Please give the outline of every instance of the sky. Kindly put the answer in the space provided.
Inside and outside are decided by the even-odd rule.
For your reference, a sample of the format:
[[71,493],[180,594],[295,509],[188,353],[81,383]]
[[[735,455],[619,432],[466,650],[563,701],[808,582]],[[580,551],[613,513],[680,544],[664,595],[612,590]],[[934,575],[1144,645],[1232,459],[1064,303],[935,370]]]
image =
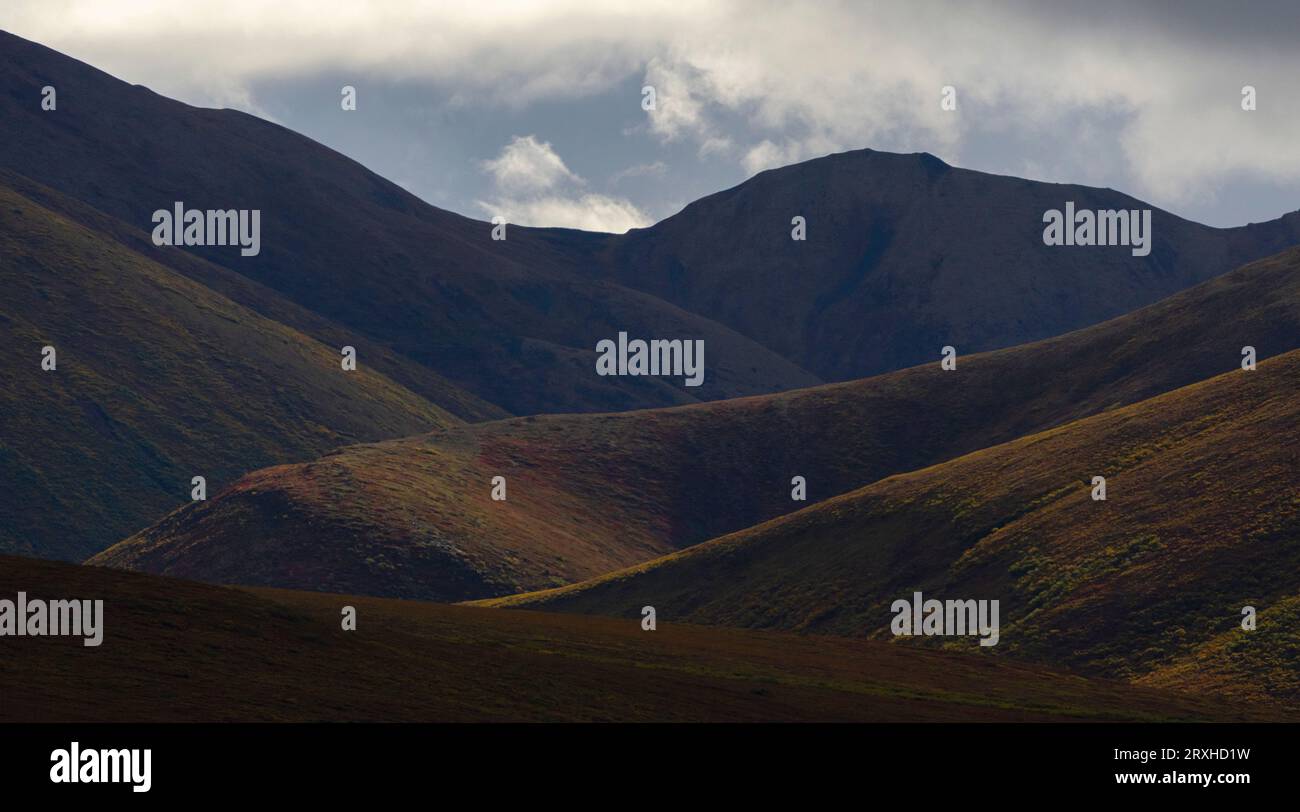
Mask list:
[[[1300,2],[1149,2],[790,2],[707,0],[495,0],[491,3],[329,0],[3,0],[0,27],[191,105],[235,108],[275,121],[342,152],[434,205],[484,220],[500,214],[515,223],[619,232],[652,224],[702,196],[733,186],[765,169],[852,149],[931,153],[956,166],[1035,179],[1115,188],[1192,220],[1221,227],[1273,219],[1300,206]],[[356,88],[356,110],[342,110],[342,87]],[[1243,86],[1255,88],[1255,110],[1243,110]],[[946,87],[956,109],[943,109]]]

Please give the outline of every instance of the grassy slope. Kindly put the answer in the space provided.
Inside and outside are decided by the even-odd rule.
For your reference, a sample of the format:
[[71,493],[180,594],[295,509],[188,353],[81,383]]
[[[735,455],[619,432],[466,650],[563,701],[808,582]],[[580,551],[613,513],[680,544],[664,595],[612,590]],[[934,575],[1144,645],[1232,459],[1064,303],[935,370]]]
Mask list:
[[1300,639],[1295,631],[1300,628],[1300,593],[1290,597],[1271,600],[1258,606],[1257,629],[1247,633],[1237,627],[1221,632],[1203,645],[1164,664],[1136,681],[1140,684],[1203,693],[1214,693],[1245,701],[1258,702],[1278,697],[1294,698],[1300,696]]
[[[907,649],[882,643],[664,624],[647,633],[635,621],[515,612],[279,590],[251,592],[87,567],[0,557],[0,596],[11,599],[19,589],[33,597],[105,600],[105,643],[86,649],[78,639],[6,638],[0,665],[0,721],[222,721],[385,720],[421,721],[697,721],[808,720],[865,721],[1092,720],[1273,720],[1289,718],[1277,708],[1223,702],[1080,677],[990,657]],[[340,607],[359,608],[357,631],[340,631]]]
[[244,307],[331,347],[354,346],[363,364],[456,416],[470,422],[508,417],[508,412],[456,386],[432,370],[352,330],[294,303],[275,291],[225,267],[206,260],[185,249],[153,245],[150,234],[9,170],[0,169],[0,184],[54,213],[94,231],[98,237],[119,243],[127,249],[192,280]]
[[[768,396],[673,409],[606,415],[544,416],[486,423],[378,445],[350,447],[312,463],[258,472],[208,504],[186,507],[98,558],[100,563],[208,580],[451,600],[506,594],[588,578],[764,521],[804,505],[790,500],[790,477],[806,476],[811,501],[1179,387],[1238,366],[1242,344],[1255,344],[1262,358],[1295,347],[1300,334],[1300,251],[1292,251],[1241,269],[1120,319],[1037,344],[959,359],[957,372],[943,372],[936,363],[866,380]],[[488,499],[490,478],[499,473],[509,480],[508,502]]]
[[[560,590],[497,600],[494,605],[627,615],[654,604],[664,618],[700,623],[887,637],[891,602],[920,589],[931,597],[1000,599],[1003,631],[997,652],[1127,679],[1149,676],[1159,684],[1193,684],[1192,665],[1255,681],[1258,690],[1300,704],[1294,675],[1300,667],[1300,647],[1268,645],[1269,636],[1293,641],[1300,564],[1300,350],[1245,371],[1232,372],[1141,403],[984,450],[928,469],[896,476],[799,512],[647,564]],[[1236,629],[1245,604],[1265,610],[1255,634]],[[1094,474],[1108,477],[1108,501],[1089,498]],[[1252,652],[1249,662],[1232,662],[1240,648]],[[969,638],[950,645],[972,646]]]
[[[54,214],[7,188],[0,187],[0,314],[6,350],[0,357],[0,478],[5,482],[5,498],[0,501],[0,550],[77,559],[98,550],[188,499],[192,475],[205,475],[211,493],[245,471],[271,463],[310,458],[340,444],[416,432],[461,421],[362,364],[356,373],[342,373],[338,351],[257,315],[206,288]],[[42,346],[56,347],[59,368],[50,373],[40,368]]]

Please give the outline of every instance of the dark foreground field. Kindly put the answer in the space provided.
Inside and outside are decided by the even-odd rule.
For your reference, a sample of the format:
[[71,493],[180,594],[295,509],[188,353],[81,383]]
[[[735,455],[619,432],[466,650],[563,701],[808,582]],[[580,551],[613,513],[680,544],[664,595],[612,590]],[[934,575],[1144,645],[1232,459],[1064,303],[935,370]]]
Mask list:
[[[932,651],[882,642],[663,624],[654,632],[642,631],[637,621],[274,590],[244,590],[23,558],[0,557],[0,596],[11,599],[20,589],[33,598],[105,600],[104,644],[86,649],[78,638],[0,638],[0,721],[243,721],[360,720],[431,721],[721,721],[1262,720],[1287,718],[1280,711],[1078,677],[986,655]],[[360,621],[354,633],[339,629],[343,605],[357,606]]]

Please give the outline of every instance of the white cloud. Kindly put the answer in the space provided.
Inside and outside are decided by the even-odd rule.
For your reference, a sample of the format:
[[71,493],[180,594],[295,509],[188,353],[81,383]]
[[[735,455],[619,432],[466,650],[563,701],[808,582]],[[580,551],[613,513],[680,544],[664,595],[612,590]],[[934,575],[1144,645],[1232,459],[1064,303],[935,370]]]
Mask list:
[[787,163],[785,150],[771,141],[765,139],[748,150],[742,160],[742,164],[747,172],[752,175],[767,169],[777,167]]
[[781,144],[765,139],[747,150],[741,160],[742,165],[746,172],[751,175],[767,169],[775,168],[822,155],[846,149],[847,147],[822,135],[815,135],[802,139],[784,139]]
[[479,201],[479,206],[490,216],[502,216],[509,222],[527,226],[571,228],[610,233],[623,233],[633,228],[642,228],[652,224],[652,220],[642,211],[625,199],[589,193],[573,197],[547,196],[525,199],[509,199],[493,201]]
[[671,141],[689,135],[702,139],[712,137],[713,131],[705,114],[703,94],[708,92],[707,82],[685,61],[669,61],[653,56],[645,70],[645,84],[655,89],[655,108],[649,111],[650,130],[663,139]]
[[534,193],[550,189],[562,182],[581,183],[581,179],[572,173],[553,149],[550,143],[540,142],[532,135],[521,137],[517,136],[506,146],[498,157],[484,162],[483,167],[492,177],[497,187],[507,193]]
[[514,137],[497,158],[482,162],[482,168],[492,178],[497,197],[487,201],[477,201],[477,205],[490,217],[501,216],[509,222],[529,226],[563,227],[617,233],[650,225],[653,221],[629,200],[583,191],[586,181],[570,170],[549,143],[540,141],[532,135]]

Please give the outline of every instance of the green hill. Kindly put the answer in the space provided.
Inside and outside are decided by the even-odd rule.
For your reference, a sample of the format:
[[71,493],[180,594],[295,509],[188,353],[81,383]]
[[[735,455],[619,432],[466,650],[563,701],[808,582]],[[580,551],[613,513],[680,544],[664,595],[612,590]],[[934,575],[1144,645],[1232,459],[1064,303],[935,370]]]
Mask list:
[[[1001,603],[1000,655],[1078,669],[1085,673],[1300,702],[1295,675],[1300,668],[1300,648],[1293,645],[1295,604],[1300,591],[1300,351],[1294,351],[1247,371],[1235,371],[1158,397],[882,481],[801,511],[633,568],[562,589],[495,600],[492,605],[625,615],[654,604],[662,617],[687,622],[889,639],[892,602],[919,592],[938,599],[998,599]],[[976,645],[971,638],[909,638],[963,649]],[[1240,629],[1244,606],[1261,610],[1257,631]],[[1092,500],[1092,477],[1107,477],[1107,500]]]
[[[97,563],[212,581],[449,600],[490,597],[585,579],[751,526],[807,505],[791,500],[792,476],[806,477],[810,502],[1171,390],[1239,366],[1242,345],[1255,345],[1262,358],[1295,347],[1300,336],[1300,253],[1294,250],[1243,268],[1120,319],[1035,344],[959,359],[956,372],[932,364],[857,382],[682,408],[604,415],[543,416],[452,427],[419,437],[341,450],[315,462],[257,472],[206,504],[185,507],[94,559]],[[490,500],[491,479],[500,474],[509,484],[505,503]]]
[[[314,457],[335,446],[460,424],[461,420],[362,364],[356,372],[342,372],[338,347],[327,346],[253,312],[203,286],[37,204],[5,186],[0,186],[0,322],[6,345],[0,361],[0,475],[6,494],[0,502],[0,551],[78,559],[100,550],[190,498],[192,476],[205,476],[210,495],[247,470],[274,463]],[[44,346],[56,348],[56,370],[41,369]]]

